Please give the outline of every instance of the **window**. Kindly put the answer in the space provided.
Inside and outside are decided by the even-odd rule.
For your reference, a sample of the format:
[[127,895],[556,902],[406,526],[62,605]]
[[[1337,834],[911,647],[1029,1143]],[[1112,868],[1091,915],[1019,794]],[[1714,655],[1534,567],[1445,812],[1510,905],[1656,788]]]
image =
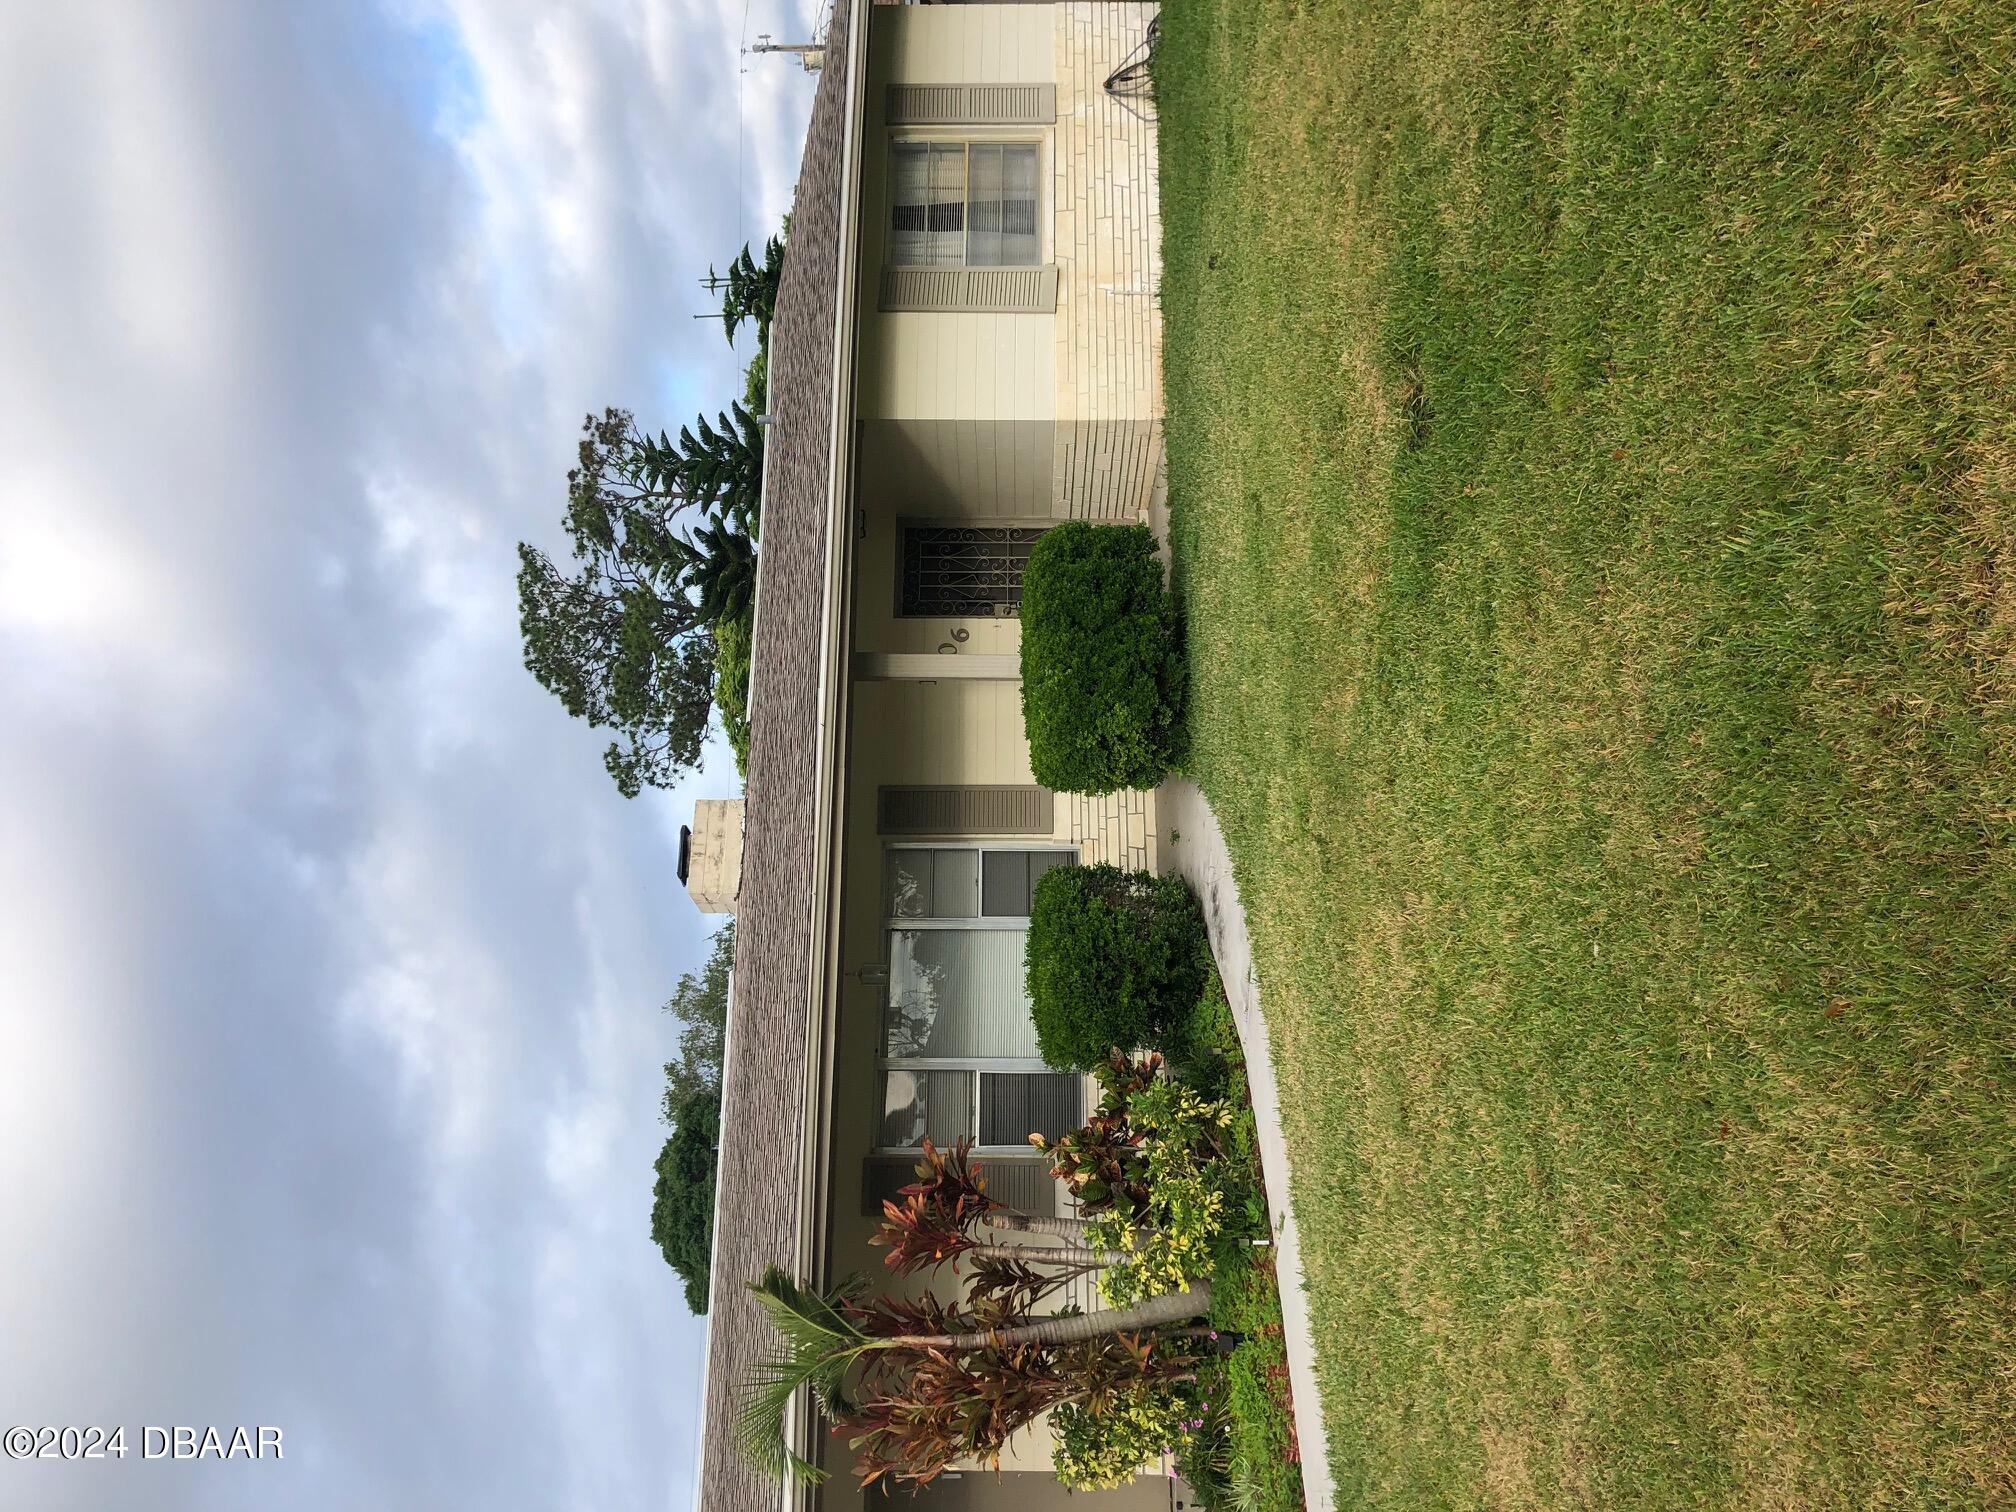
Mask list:
[[1083,1118],[1080,1077],[1059,1073],[1010,1073],[892,1068],[884,1071],[884,1107],[877,1145],[884,1149],[916,1149],[927,1136],[937,1147],[948,1147],[962,1137],[974,1137],[978,1145],[1027,1152],[1027,1135],[1037,1131],[1053,1139],[1079,1127]]
[[1042,1063],[1024,990],[1024,944],[1033,889],[1048,869],[1076,858],[1073,850],[962,846],[907,846],[888,849],[885,898],[889,963],[880,1048],[881,1086],[877,1147],[887,1150],[916,1148],[927,1136],[937,1145],[970,1136],[980,1145],[1022,1150],[1031,1131],[1056,1136],[1077,1127],[1083,1116],[1079,1077],[1052,1072]]
[[918,524],[902,528],[899,613],[906,616],[982,617],[1018,614],[1026,565],[1041,528],[1001,527],[975,528]]
[[892,214],[889,260],[894,265],[928,267],[951,266],[991,267],[1034,266],[1042,256],[1037,228],[1037,146],[1032,143],[957,143],[905,141],[892,146],[891,192]]

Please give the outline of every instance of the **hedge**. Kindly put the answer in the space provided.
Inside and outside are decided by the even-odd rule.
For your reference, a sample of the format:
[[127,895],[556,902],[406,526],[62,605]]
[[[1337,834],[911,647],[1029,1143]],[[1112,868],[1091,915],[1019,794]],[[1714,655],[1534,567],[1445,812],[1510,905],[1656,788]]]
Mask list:
[[1034,777],[1051,789],[1090,794],[1154,786],[1178,765],[1184,753],[1182,716],[1187,671],[1153,536],[1145,526],[1094,525],[1076,521],[1050,528],[1037,540],[1025,569],[1020,613],[1023,713]]
[[1026,983],[1041,1054],[1046,1062],[1061,1069],[1093,1070],[1107,1061],[1110,1049],[1156,1048],[1193,1011],[1208,977],[1209,943],[1201,908],[1183,879],[1101,865],[1055,867],[1043,876],[1035,889],[1025,955]]

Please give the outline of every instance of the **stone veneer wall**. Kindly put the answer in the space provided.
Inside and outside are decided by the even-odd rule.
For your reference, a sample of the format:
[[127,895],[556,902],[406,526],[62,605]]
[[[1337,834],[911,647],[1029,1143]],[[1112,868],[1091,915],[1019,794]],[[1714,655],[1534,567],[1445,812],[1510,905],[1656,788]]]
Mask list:
[[1099,797],[1059,793],[1056,800],[1062,810],[1063,827],[1070,842],[1078,845],[1083,864],[1108,862],[1126,869],[1152,870],[1155,865],[1153,794],[1136,790],[1127,790]]
[[1159,5],[1133,0],[1073,0],[1056,6],[1057,120],[1053,158],[1054,256],[1060,271],[1057,310],[1057,420],[1054,445],[1055,511],[1059,517],[1102,520],[1138,519],[1149,503],[1162,446],[1159,195],[1153,101],[1116,99],[1102,85],[1140,46]]

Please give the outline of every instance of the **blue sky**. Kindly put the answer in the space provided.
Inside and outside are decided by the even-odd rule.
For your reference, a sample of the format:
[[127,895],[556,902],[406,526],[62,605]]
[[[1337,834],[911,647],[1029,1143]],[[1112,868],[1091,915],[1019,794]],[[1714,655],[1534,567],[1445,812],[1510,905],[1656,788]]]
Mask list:
[[[665,405],[738,393],[736,366],[693,281],[786,209],[811,84],[788,60],[751,66],[738,144],[735,101],[742,6],[513,0],[69,3],[0,16],[0,646],[0,1176],[8,1220],[0,1230],[0,1425],[276,1424],[286,1435],[281,1465],[0,1464],[0,1505],[50,1509],[685,1508],[702,1335],[646,1234],[658,1091],[678,1027],[657,1010],[707,932],[673,876],[677,827],[695,796],[734,789],[721,748],[683,792],[625,802],[602,772],[596,735],[573,724],[520,667],[512,571],[520,538],[559,551],[563,484],[583,412],[618,403],[669,429],[690,416]],[[808,17],[781,0],[751,0],[747,32],[801,33]]]

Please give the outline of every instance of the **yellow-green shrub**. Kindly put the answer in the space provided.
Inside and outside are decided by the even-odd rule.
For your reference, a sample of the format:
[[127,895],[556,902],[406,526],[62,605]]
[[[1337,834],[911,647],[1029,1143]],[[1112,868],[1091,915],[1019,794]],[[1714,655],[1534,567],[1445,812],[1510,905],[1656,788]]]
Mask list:
[[1113,1396],[1096,1405],[1066,1404],[1053,1411],[1050,1421],[1055,1440],[1053,1467],[1059,1481],[1071,1490],[1109,1489],[1125,1484],[1141,1466],[1182,1441],[1187,1405],[1171,1393],[1145,1388]]

